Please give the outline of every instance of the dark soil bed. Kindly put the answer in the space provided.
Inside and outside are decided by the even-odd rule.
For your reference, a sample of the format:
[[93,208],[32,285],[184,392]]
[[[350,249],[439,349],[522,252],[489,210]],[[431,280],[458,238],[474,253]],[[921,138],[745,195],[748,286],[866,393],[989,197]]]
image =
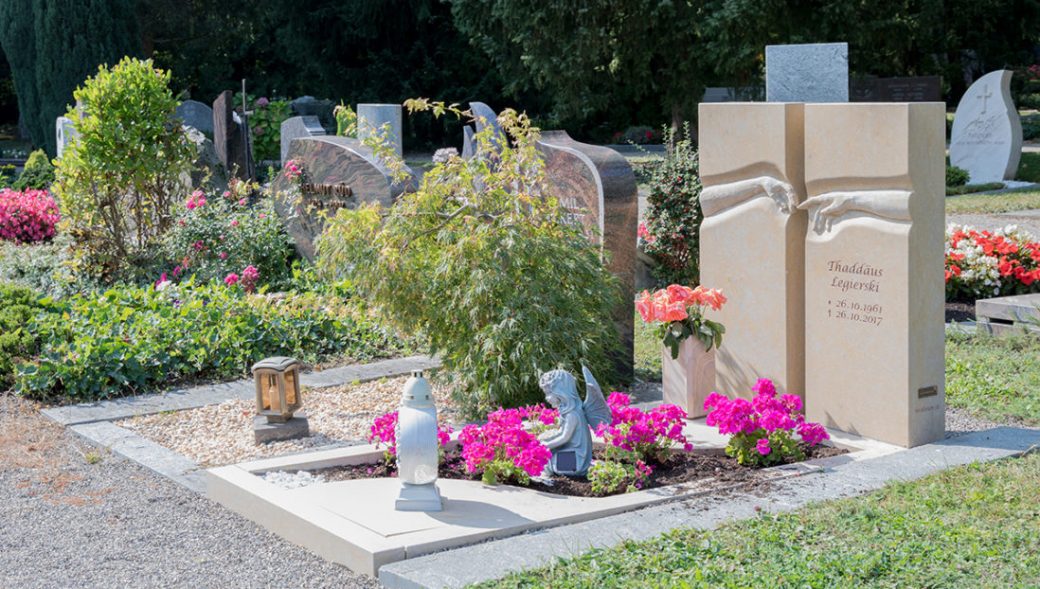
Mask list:
[[958,322],[975,321],[975,307],[974,303],[964,302],[947,302],[945,305],[945,321],[948,322],[954,321]]
[[[729,483],[753,483],[761,479],[761,469],[741,466],[733,458],[727,457],[721,449],[702,449],[689,452],[676,451],[664,465],[655,465],[654,471],[644,489],[687,483],[710,478]],[[396,469],[381,462],[377,464],[343,466],[311,471],[315,475],[321,475],[326,481],[337,481],[396,476]],[[550,493],[568,496],[592,497],[591,483],[585,479],[554,477],[551,485],[533,480],[527,488]],[[439,478],[469,480],[480,480],[479,476],[467,472],[459,451],[455,449],[449,452],[439,470]],[[847,450],[821,445],[806,450],[807,460],[847,454]],[[594,457],[603,458],[598,449]]]

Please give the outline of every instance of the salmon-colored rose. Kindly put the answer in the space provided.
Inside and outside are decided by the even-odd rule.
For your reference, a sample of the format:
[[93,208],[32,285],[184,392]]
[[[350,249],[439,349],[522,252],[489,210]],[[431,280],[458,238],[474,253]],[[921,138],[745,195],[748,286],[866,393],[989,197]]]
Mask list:
[[653,305],[653,301],[649,291],[644,290],[636,299],[635,304],[637,310],[644,321],[648,323],[654,322],[656,320],[656,316]]

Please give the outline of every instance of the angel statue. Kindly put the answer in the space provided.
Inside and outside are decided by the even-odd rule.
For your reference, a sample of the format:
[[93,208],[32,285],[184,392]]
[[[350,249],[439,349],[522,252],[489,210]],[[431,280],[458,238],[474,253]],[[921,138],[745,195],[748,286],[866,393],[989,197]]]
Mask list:
[[559,369],[541,374],[539,384],[549,403],[559,411],[560,428],[546,432],[539,438],[552,452],[552,457],[546,468],[546,475],[556,474],[577,477],[585,476],[590,466],[592,458],[592,434],[590,429],[611,422],[611,412],[600,387],[587,367],[581,366],[586,383],[586,398],[583,403],[577,391],[576,379],[567,371]]

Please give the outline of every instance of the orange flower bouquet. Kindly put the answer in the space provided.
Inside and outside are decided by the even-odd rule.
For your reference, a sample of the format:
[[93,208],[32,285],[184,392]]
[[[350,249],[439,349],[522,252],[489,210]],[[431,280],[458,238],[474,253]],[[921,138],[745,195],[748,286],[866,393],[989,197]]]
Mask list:
[[669,347],[673,359],[677,359],[681,342],[691,336],[697,337],[704,345],[706,350],[720,346],[725,329],[723,325],[705,318],[704,311],[708,308],[718,311],[727,300],[720,290],[698,286],[694,288],[674,284],[652,293],[646,291],[642,292],[635,301],[636,309],[646,323],[657,324],[664,345]]

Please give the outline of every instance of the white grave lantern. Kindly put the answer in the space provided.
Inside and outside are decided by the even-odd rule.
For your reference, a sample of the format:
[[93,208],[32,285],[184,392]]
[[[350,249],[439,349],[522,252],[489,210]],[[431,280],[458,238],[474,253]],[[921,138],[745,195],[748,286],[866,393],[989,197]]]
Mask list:
[[442,511],[442,501],[436,485],[439,459],[438,452],[437,417],[430,386],[424,377],[422,371],[414,371],[405,386],[401,404],[399,408],[396,436],[398,471],[401,487],[395,506],[397,511]]

